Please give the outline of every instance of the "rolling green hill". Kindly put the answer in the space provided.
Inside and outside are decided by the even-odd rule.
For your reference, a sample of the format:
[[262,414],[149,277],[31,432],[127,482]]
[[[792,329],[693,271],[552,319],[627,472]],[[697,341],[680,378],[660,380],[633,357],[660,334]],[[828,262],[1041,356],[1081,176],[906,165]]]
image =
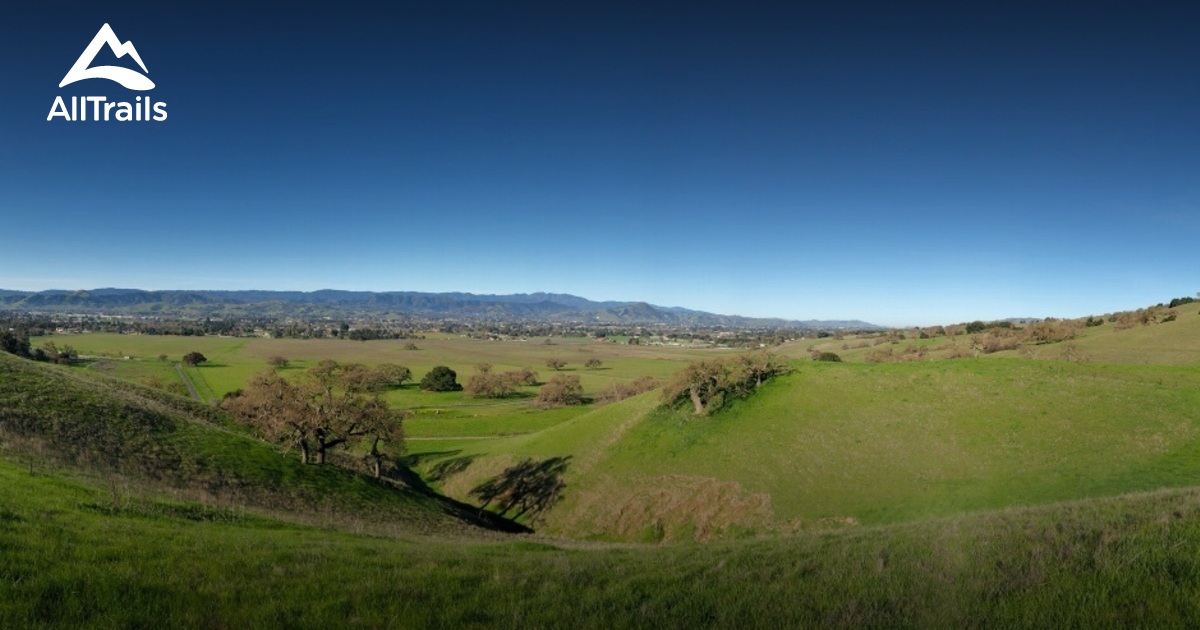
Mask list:
[[792,627],[1015,627],[1185,627],[1200,616],[1200,492],[1184,490],[971,515],[914,523],[699,545],[554,546],[528,540],[505,543],[383,537],[356,533],[352,518],[316,528],[193,503],[114,497],[109,489],[74,479],[69,471],[41,470],[32,475],[8,453],[0,454],[0,627],[562,627],[599,628]]
[[1200,484],[1200,369],[1187,366],[1098,365],[1016,359],[996,359],[872,365],[803,363],[791,374],[770,383],[750,399],[707,418],[659,408],[654,393],[596,410],[536,433],[502,439],[427,441],[412,445],[424,471],[454,459],[470,465],[438,482],[447,494],[465,499],[471,487],[524,457],[572,456],[566,499],[549,514],[545,530],[565,536],[649,540],[738,535],[849,523],[892,523],[990,509]]
[[[0,439],[11,456],[27,462],[34,471],[41,466],[63,466],[98,477],[117,488],[131,486],[188,499],[209,501],[219,505],[270,511],[314,522],[331,518],[353,518],[410,532],[446,533],[473,530],[466,521],[478,521],[477,511],[424,493],[403,489],[330,466],[302,466],[295,456],[285,454],[230,427],[221,412],[179,397],[111,379],[81,374],[61,367],[36,363],[0,353]],[[501,528],[505,524],[489,519],[478,523]]]

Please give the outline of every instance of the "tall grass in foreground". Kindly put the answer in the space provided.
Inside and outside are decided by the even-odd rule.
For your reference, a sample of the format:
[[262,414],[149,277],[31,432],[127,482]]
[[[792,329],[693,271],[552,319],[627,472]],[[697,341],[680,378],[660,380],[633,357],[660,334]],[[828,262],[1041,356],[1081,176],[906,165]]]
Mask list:
[[738,627],[1035,625],[1040,626],[1184,626],[1200,621],[1200,491],[1182,490],[969,516],[920,523],[704,545],[555,547],[543,540],[516,538],[505,544],[431,538],[409,541],[286,524],[230,510],[132,497],[0,459],[0,626],[178,626],[221,627],[276,626],[400,626]]

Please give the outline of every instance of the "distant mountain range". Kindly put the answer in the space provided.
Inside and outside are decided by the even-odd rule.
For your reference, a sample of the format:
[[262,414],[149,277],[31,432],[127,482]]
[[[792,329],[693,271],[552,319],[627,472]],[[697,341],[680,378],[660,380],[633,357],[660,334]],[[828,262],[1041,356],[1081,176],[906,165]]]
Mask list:
[[195,317],[211,316],[374,317],[403,316],[437,319],[609,324],[658,324],[712,326],[739,328],[850,329],[878,329],[882,327],[858,320],[791,320],[722,315],[676,307],[662,307],[643,302],[595,301],[568,294],[541,293],[502,295],[481,295],[465,293],[382,292],[323,290],[308,292],[292,291],[148,290],[102,288],[90,290],[49,290],[33,292],[0,289],[0,308],[24,311]]

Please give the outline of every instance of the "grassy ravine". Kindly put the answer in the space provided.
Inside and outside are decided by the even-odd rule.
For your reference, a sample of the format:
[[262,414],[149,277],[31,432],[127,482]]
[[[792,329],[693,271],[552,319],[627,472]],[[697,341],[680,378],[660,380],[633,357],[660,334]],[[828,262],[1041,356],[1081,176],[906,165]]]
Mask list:
[[[36,363],[0,353],[0,439],[34,468],[48,464],[63,464],[111,479],[113,483],[145,484],[178,495],[289,513],[303,519],[357,519],[418,532],[444,532],[469,529],[462,520],[476,520],[478,511],[330,466],[302,466],[295,454],[281,454],[275,447],[249,437],[229,425],[221,412],[176,396],[111,379],[76,373],[61,367]],[[503,523],[489,519],[487,525],[504,527]]]
[[1182,490],[967,516],[910,524],[805,534],[762,540],[689,545],[558,548],[532,542],[490,543],[426,540],[414,542],[302,526],[184,502],[162,502],[117,495],[52,471],[30,472],[0,454],[0,627],[117,627],[469,627],[473,626],[636,627],[791,627],[820,626],[957,627],[982,625],[1058,627],[1185,626],[1200,620],[1200,491]]

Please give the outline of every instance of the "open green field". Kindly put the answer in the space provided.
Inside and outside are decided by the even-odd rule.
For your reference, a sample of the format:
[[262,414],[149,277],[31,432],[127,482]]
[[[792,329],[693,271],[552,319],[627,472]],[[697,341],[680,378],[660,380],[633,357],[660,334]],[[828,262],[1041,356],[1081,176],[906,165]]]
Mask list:
[[[729,350],[688,349],[666,346],[632,346],[579,338],[554,338],[549,346],[544,339],[525,341],[489,341],[449,336],[415,341],[419,350],[405,350],[406,341],[385,340],[373,341],[312,340],[101,334],[57,335],[32,339],[35,347],[47,341],[74,346],[82,355],[104,358],[106,367],[118,376],[134,378],[146,373],[162,373],[186,353],[198,350],[209,360],[197,369],[204,390],[217,398],[244,385],[253,374],[267,368],[266,360],[272,356],[284,356],[291,361],[290,369],[299,370],[325,359],[368,364],[395,363],[409,367],[417,380],[435,365],[447,365],[459,373],[459,382],[465,382],[478,364],[489,363],[496,372],[531,367],[539,372],[543,380],[556,373],[579,375],[587,393],[596,393],[613,382],[630,380],[645,375],[661,378],[671,375],[686,361],[715,352],[730,354]],[[439,394],[405,390],[395,393],[395,404],[408,408],[434,407],[451,404],[495,404],[464,399],[461,394]],[[560,358],[568,363],[561,373],[544,366],[547,359]],[[602,360],[602,366],[591,370],[583,365],[590,359]],[[158,360],[160,353],[168,356],[166,363]]]

